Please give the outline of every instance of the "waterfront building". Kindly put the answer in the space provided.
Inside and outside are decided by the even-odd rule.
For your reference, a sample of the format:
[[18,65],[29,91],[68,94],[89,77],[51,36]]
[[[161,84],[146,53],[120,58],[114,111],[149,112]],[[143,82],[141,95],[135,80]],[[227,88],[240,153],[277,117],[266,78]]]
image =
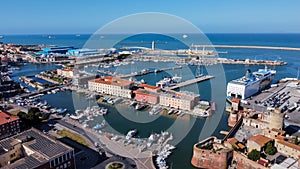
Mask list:
[[47,169],[57,169],[76,168],[75,165],[74,149],[56,140],[52,139],[36,129],[32,128],[23,132],[0,141],[0,167],[7,168],[24,168]]
[[250,152],[255,149],[255,150],[260,151],[262,151],[265,147],[268,144],[266,143],[272,142],[272,139],[262,135],[258,134],[259,135],[256,135],[250,138],[247,142],[248,153],[249,152]]
[[150,85],[142,83],[143,84],[139,84],[139,87],[144,89],[150,92],[152,92],[156,93],[160,91],[160,87]]
[[46,55],[53,54],[65,54],[70,50],[76,49],[74,47],[70,46],[62,46],[60,47],[47,47],[43,49],[43,51],[38,52],[38,54],[42,54]]
[[261,113],[254,111],[246,112],[248,111],[243,112],[242,116],[244,117],[243,120],[243,125],[249,126],[255,128],[264,130],[265,129],[276,129],[281,130],[283,126],[283,119],[284,113],[281,113],[279,109],[273,109],[275,110],[271,110],[265,113]]
[[238,111],[234,111],[230,112],[228,119],[228,126],[232,127],[235,126],[238,121],[241,117],[241,116]]
[[187,110],[189,111],[193,109],[197,104],[200,100],[200,95],[188,92],[179,92],[171,91],[168,91],[160,93],[159,99],[160,105],[161,105],[177,109]]
[[131,89],[133,85],[133,82],[128,80],[125,80],[123,79],[110,76],[106,76],[102,77],[91,80],[88,81],[88,89],[91,91],[99,92],[100,93],[107,94],[119,97],[130,98],[131,98],[132,93]]
[[93,75],[89,75],[82,73],[77,73],[73,72],[73,76],[72,83],[73,86],[78,87],[87,88],[88,86],[88,81],[94,79],[95,79],[95,75],[91,74]]
[[20,121],[19,117],[12,115],[9,114],[5,112],[1,111],[0,112],[0,140],[5,138],[16,134],[20,132]]
[[57,75],[62,76],[69,78],[73,78],[74,73],[73,70],[73,69],[68,68],[65,68],[61,69],[57,69]]
[[139,89],[135,91],[134,90],[135,96],[135,100],[138,101],[152,104],[156,104],[159,103],[159,95],[156,93],[148,91],[150,90],[143,89]]
[[195,167],[200,168],[221,169],[227,169],[229,160],[232,158],[232,149],[230,149],[226,147],[218,140],[214,137],[210,137],[206,139],[195,144],[193,148],[193,156],[191,162],[191,164]]
[[238,111],[239,109],[240,103],[240,99],[236,98],[233,98],[231,102],[232,106],[232,108],[234,111]]
[[89,56],[94,55],[98,55],[101,53],[96,49],[72,49],[68,50],[66,54],[68,55],[75,56]]

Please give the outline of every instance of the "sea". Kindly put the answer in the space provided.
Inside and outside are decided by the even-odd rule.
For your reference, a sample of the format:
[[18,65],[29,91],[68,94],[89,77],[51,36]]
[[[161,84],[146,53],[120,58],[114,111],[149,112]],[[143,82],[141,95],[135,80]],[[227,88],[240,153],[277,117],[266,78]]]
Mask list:
[[[220,134],[221,130],[229,130],[227,123],[228,114],[224,111],[226,86],[228,81],[238,78],[244,75],[247,69],[255,70],[264,68],[264,65],[225,65],[204,65],[204,74],[212,74],[216,77],[211,80],[188,86],[178,89],[181,91],[187,91],[200,94],[201,100],[213,100],[216,104],[217,110],[210,118],[202,118],[191,116],[182,116],[185,118],[171,118],[167,116],[150,116],[147,110],[141,111],[136,111],[131,107],[125,104],[118,104],[114,106],[105,104],[99,105],[109,109],[109,113],[104,118],[110,126],[104,129],[110,132],[125,134],[132,129],[138,129],[138,133],[137,137],[146,138],[152,133],[159,133],[162,131],[168,131],[172,133],[174,138],[170,143],[177,147],[172,153],[167,160],[170,167],[176,169],[193,168],[190,162],[193,152],[193,145],[199,141],[211,135],[221,138],[224,136]],[[273,84],[274,83],[285,77],[295,78],[299,76],[300,60],[300,51],[259,49],[247,49],[217,48],[216,50],[222,52],[217,56],[232,59],[261,59],[285,61],[288,65],[277,66],[268,67],[277,71]],[[292,47],[300,48],[300,34],[206,34],[211,44],[220,45],[238,45],[261,46]],[[72,46],[81,49],[92,35],[82,34],[84,35],[51,35],[51,39],[48,35],[5,35],[0,42],[27,45],[32,44],[36,45],[43,44],[47,45]],[[77,109],[82,109],[87,106],[96,104],[87,100],[84,94],[67,91],[43,96],[42,98],[55,107],[67,108],[69,113],[73,113]],[[134,36],[116,44],[115,47],[119,47],[123,43],[151,48],[151,41],[158,42],[155,47],[163,49],[175,49],[188,48],[185,43],[178,42],[174,38],[162,35],[157,35],[150,34]],[[182,76],[183,80],[187,80],[193,77],[196,73],[197,66],[189,66],[185,65],[182,69],[166,71],[136,77],[137,81],[142,79],[147,83],[153,85],[164,77],[177,75]],[[136,61],[136,62],[117,67],[115,71],[124,73],[128,73],[147,68],[159,68],[176,66],[174,63],[166,62]],[[18,81],[19,76],[32,76],[42,71],[52,70],[61,67],[60,65],[48,64],[35,64],[29,63],[14,71],[12,78]],[[87,72],[96,73],[99,67],[96,65],[85,68]],[[94,125],[102,121],[100,118],[95,120],[89,125]]]

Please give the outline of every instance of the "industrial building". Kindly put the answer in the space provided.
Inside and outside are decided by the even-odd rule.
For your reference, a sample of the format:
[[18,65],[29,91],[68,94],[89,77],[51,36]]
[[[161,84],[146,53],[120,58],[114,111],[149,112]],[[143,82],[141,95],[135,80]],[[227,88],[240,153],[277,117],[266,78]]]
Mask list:
[[23,132],[0,141],[0,167],[7,168],[20,168],[43,169],[57,169],[76,168],[75,165],[74,149],[61,143],[61,142],[52,139],[36,129],[32,128]]

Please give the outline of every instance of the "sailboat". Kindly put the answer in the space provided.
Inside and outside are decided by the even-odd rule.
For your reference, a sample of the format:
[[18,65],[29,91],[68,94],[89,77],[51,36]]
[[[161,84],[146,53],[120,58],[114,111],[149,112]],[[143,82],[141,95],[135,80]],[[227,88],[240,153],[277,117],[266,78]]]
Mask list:
[[195,78],[198,78],[204,76],[203,72],[203,68],[202,65],[203,67],[202,58],[201,56],[200,64],[197,65],[196,71]]
[[298,67],[297,78],[298,81],[299,79],[299,74],[300,76],[299,72],[300,74],[299,70],[300,72],[300,67]]

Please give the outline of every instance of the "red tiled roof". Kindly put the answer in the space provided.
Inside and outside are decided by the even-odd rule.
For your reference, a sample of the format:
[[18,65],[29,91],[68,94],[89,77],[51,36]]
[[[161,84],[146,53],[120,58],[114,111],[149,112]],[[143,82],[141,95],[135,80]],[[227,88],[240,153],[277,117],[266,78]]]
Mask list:
[[0,111],[0,125],[2,125],[6,123],[14,121],[19,120],[19,117],[12,115],[9,114],[4,112]]
[[146,84],[141,84],[138,86],[151,89],[159,89],[159,87],[154,86]]
[[234,98],[233,97],[232,102],[236,103],[240,103],[240,99],[236,98]]
[[133,83],[134,82],[128,81],[130,80],[125,80],[123,79],[110,76],[104,76],[106,77],[97,78],[89,81],[97,83],[112,85],[115,86],[127,86]]

